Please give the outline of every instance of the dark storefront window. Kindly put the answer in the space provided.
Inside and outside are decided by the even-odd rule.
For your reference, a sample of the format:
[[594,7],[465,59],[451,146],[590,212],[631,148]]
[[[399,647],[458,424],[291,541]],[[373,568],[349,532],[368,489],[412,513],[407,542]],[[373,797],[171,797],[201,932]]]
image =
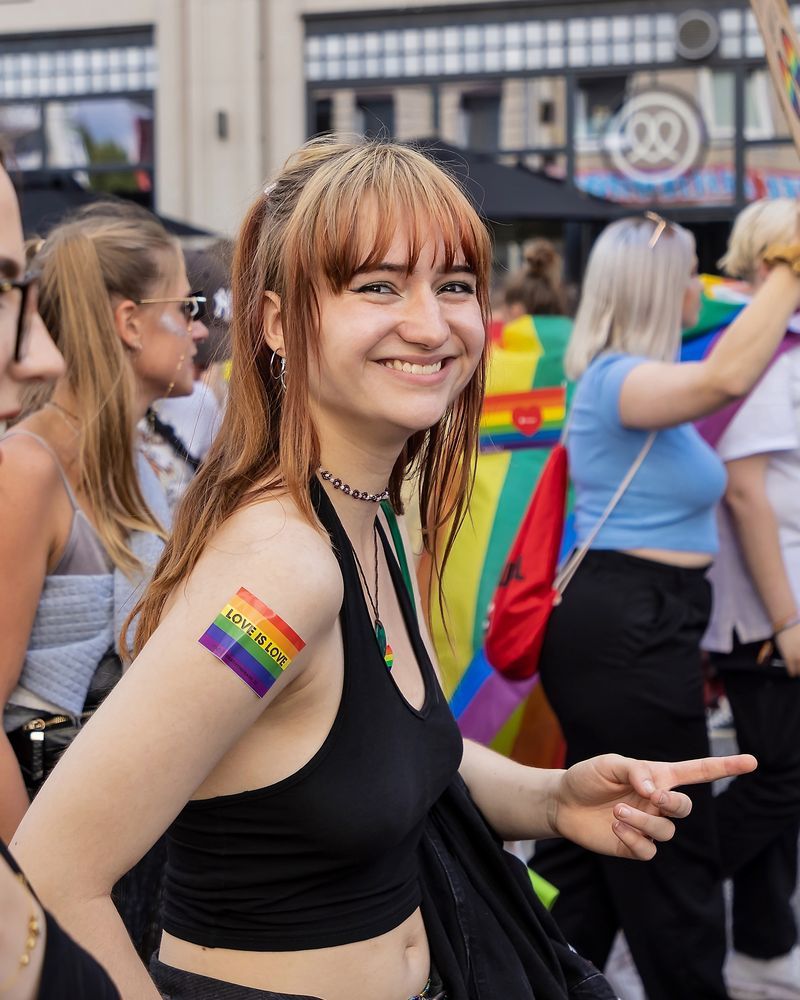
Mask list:
[[390,94],[389,96],[367,97],[359,97],[357,101],[357,111],[360,119],[359,126],[359,131],[367,137],[372,138],[379,136],[385,136],[392,137],[395,133],[394,100]]
[[604,77],[579,78],[577,82],[576,139],[580,140],[599,141],[609,121],[620,109],[625,101],[628,77],[615,75]]
[[333,103],[330,97],[319,98],[314,101],[314,119],[312,135],[318,135],[322,133],[328,132],[333,129]]
[[461,96],[461,110],[463,118],[463,130],[464,144],[467,148],[478,151],[496,151],[500,144],[500,124],[501,96],[499,92],[466,93]]

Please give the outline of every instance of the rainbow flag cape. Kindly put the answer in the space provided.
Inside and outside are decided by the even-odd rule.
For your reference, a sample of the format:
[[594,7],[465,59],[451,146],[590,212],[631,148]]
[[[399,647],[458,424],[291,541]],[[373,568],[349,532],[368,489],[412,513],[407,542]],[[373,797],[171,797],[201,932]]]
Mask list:
[[[480,452],[470,510],[453,547],[443,579],[447,629],[435,600],[432,604],[432,629],[446,692],[463,733],[508,754],[512,751],[526,699],[535,682],[509,682],[493,671],[482,650],[486,614],[506,558],[550,449],[558,440],[567,414],[568,390],[563,369],[563,356],[573,323],[566,317],[526,315],[505,326],[493,340],[486,399],[480,424]],[[568,536],[565,547],[572,545]]]

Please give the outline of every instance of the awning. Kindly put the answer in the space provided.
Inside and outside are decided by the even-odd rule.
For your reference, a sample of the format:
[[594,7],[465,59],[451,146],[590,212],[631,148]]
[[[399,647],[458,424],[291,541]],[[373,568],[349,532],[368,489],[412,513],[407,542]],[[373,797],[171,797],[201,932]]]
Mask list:
[[[44,172],[15,172],[12,177],[16,185],[21,210],[23,230],[26,237],[45,236],[68,215],[87,204],[114,198],[110,195],[91,191],[80,185],[77,180],[68,176],[48,174]],[[179,237],[205,236],[214,235],[209,232],[172,218],[155,213],[168,232]]]
[[522,165],[510,166],[499,163],[489,155],[455,147],[438,139],[421,139],[410,143],[457,177],[480,213],[490,222],[503,222],[545,220],[578,221],[605,220],[617,217],[624,211],[622,206],[577,190],[566,182],[532,170]]

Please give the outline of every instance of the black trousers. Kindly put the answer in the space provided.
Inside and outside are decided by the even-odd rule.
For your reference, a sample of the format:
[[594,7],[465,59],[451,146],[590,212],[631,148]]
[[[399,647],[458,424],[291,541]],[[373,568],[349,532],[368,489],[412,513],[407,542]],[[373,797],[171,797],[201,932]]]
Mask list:
[[756,772],[735,779],[716,800],[723,872],[734,880],[733,925],[734,948],[753,957],[767,959],[787,953],[797,942],[798,932],[791,901],[797,884],[800,823],[800,680],[772,667],[758,665],[756,659],[762,643],[736,644],[730,655],[714,655],[711,660],[721,675],[733,713],[739,749],[755,755],[760,764]]
[[[606,751],[654,760],[681,760],[709,755],[699,646],[710,612],[710,590],[703,571],[677,568],[615,552],[590,551],[551,617],[540,663],[542,682],[566,736],[568,765]],[[646,863],[600,856],[559,839],[538,844],[532,866],[562,891],[552,911],[570,943],[599,968],[604,968],[617,930],[623,928],[650,1000],[720,1000],[727,997],[721,973],[726,948],[725,920],[715,816],[710,787],[701,785],[688,789],[694,802],[691,816],[679,822],[675,839],[659,846],[655,860]]]

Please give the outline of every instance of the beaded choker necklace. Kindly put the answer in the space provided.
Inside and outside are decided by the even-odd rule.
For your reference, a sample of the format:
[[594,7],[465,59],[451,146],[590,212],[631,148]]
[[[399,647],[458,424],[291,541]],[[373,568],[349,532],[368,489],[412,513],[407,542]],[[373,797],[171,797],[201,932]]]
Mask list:
[[321,478],[327,482],[334,488],[355,499],[378,504],[389,499],[389,493],[388,488],[383,490],[381,493],[371,494],[366,491],[355,490],[345,483],[339,478],[334,476],[330,471],[321,468],[319,471]]

